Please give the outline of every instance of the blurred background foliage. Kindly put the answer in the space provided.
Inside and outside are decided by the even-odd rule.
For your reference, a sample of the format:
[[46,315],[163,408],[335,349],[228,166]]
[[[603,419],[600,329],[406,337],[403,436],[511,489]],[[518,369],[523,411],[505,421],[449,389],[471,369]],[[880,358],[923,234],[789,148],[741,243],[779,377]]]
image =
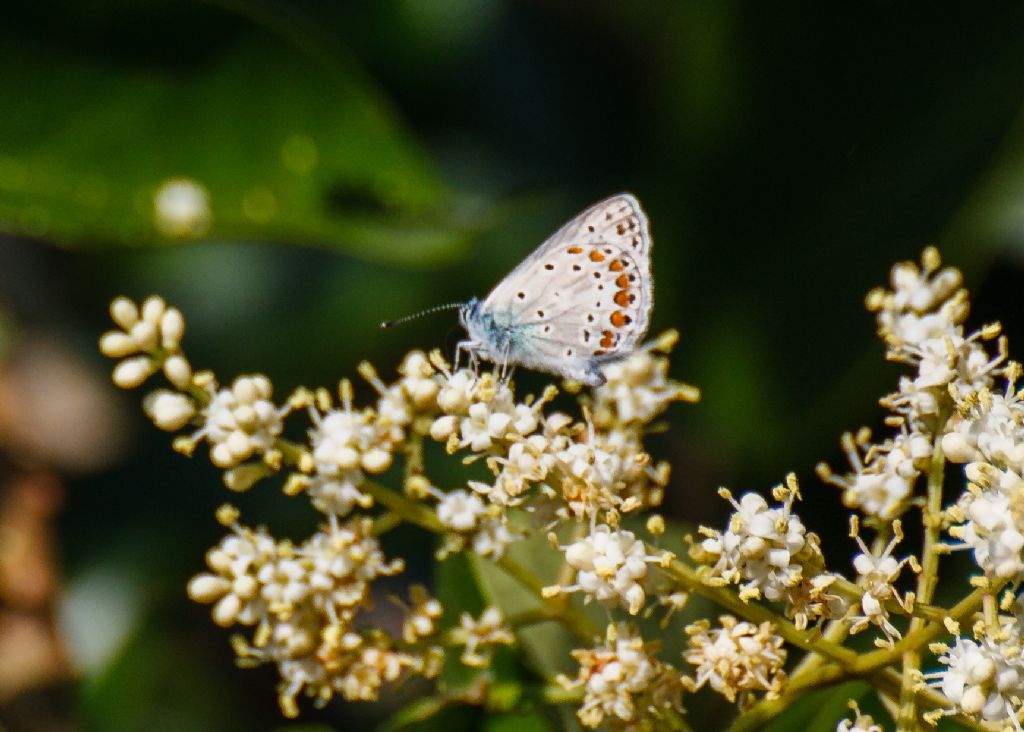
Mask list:
[[[361,3],[131,0],[43,1],[6,5],[0,25],[0,477],[0,725],[9,730],[319,730],[376,725],[380,709],[337,705],[286,725],[275,708],[272,670],[235,671],[226,635],[185,598],[184,585],[220,534],[211,511],[227,497],[210,465],[178,457],[139,413],[137,395],[116,394],[94,349],[112,295],[161,293],[187,314],[189,355],[227,381],[240,372],[266,371],[282,395],[298,384],[331,384],[367,357],[387,376],[407,349],[454,344],[453,317],[443,314],[394,331],[378,331],[379,320],[485,292],[538,242],[584,205],[622,189],[637,193],[652,219],[657,298],[653,329],[681,329],[673,374],[703,388],[701,404],[673,409],[671,429],[653,440],[652,451],[675,465],[666,512],[681,523],[722,521],[716,486],[765,490],[792,469],[804,480],[804,521],[823,534],[834,563],[852,552],[838,495],[812,477],[818,459],[841,463],[836,440],[842,430],[880,423],[875,399],[894,385],[898,370],[884,362],[862,295],[885,278],[892,263],[936,242],[975,294],[975,323],[1001,318],[1018,358],[1024,353],[1024,256],[1024,5],[1017,3],[880,2],[767,4],[749,0],[620,2],[402,0]],[[439,708],[438,729],[543,730],[559,720],[544,713]],[[239,500],[247,516],[298,536],[308,533],[315,516],[268,485]],[[771,729],[830,729],[864,687],[853,685],[814,696]],[[483,576],[477,596],[464,590],[475,568],[453,559],[437,577],[452,606],[476,608],[501,588]],[[188,180],[203,215],[176,225],[157,216],[160,192],[174,180]],[[415,555],[424,537],[398,531],[389,548]],[[549,663],[535,654],[529,669],[502,662],[504,677],[518,679]],[[728,718],[725,707],[693,702],[703,719]],[[418,559],[409,574],[426,578],[430,564]],[[864,709],[885,716],[866,696]]]

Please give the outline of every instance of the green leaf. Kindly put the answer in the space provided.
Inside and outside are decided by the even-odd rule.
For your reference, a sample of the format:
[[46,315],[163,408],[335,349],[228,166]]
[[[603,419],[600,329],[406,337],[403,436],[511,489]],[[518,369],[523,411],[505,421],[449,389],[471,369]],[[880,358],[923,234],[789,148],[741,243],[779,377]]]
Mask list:
[[[178,231],[182,237],[281,241],[334,247],[359,256],[392,262],[428,264],[459,256],[469,241],[467,229],[452,226],[448,192],[432,164],[353,63],[337,52],[329,55],[287,44],[288,27],[274,36],[228,15],[233,32],[217,35],[217,46],[187,59],[157,60],[115,56],[85,42],[57,46],[25,34],[0,36],[0,64],[19,73],[0,76],[0,97],[18,100],[17,114],[0,115],[0,230],[43,236],[69,246],[150,245],[175,241],[175,237],[159,227],[154,195],[170,180],[184,178],[204,190],[210,219]],[[198,26],[210,21],[212,9],[190,4],[186,20]]]
[[[558,673],[570,671],[572,666],[571,651],[576,645],[566,631],[557,622],[547,622],[522,628],[516,633],[531,666],[540,674],[550,679]],[[506,617],[538,609],[542,605],[535,596],[493,563],[472,554],[469,560],[487,602],[500,608]],[[545,584],[554,584],[562,564],[561,555],[550,548],[544,535],[536,535],[510,546],[509,558],[529,567]]]
[[[546,622],[518,629],[517,634],[525,662],[543,679],[550,681],[559,673],[572,673],[574,664],[571,654],[572,649],[579,645],[562,626],[555,622]],[[537,609],[541,603],[533,594],[493,563],[474,554],[468,557],[486,602],[501,608],[506,617]],[[546,585],[555,583],[563,563],[562,555],[551,548],[543,534],[536,534],[512,545],[507,553],[510,559],[529,567]],[[564,730],[580,729],[573,710],[563,704],[557,710]],[[597,618],[603,614],[598,607],[591,610]]]
[[379,732],[393,732],[413,726],[434,718],[441,712],[456,702],[452,699],[443,695],[434,695],[422,698],[400,709],[378,728]]
[[527,714],[500,714],[489,715],[485,720],[482,728],[483,732],[550,732],[552,728],[551,723],[539,711]]

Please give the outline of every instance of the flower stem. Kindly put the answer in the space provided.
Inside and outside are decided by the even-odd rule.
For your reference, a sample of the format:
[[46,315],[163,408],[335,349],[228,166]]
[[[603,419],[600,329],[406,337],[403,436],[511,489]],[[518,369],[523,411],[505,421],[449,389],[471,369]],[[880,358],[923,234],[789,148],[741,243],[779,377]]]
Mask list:
[[703,596],[746,620],[756,623],[769,622],[773,624],[775,632],[789,643],[804,650],[822,654],[846,668],[853,666],[859,656],[856,652],[823,638],[819,631],[806,631],[798,629],[794,624],[767,608],[759,604],[745,602],[733,591],[724,587],[710,585],[704,582],[694,569],[677,559],[674,559],[663,568],[666,573],[690,591]]
[[[941,526],[942,500],[945,464],[945,458],[941,448],[942,428],[946,421],[944,415],[939,414],[936,421],[937,426],[933,438],[931,463],[928,470],[926,503],[922,513],[922,522],[924,533],[921,552],[922,570],[918,577],[916,599],[925,604],[931,603],[938,578],[939,554],[936,550]],[[917,728],[917,714],[915,688],[919,682],[921,654],[919,649],[923,643],[908,645],[902,656],[903,664],[897,723],[897,732],[914,732]],[[926,628],[926,621],[916,616],[909,626],[908,639]]]
[[[571,605],[563,605],[554,600],[542,596],[543,582],[528,569],[505,556],[495,562],[507,574],[536,597],[543,607],[550,608],[548,612],[551,618],[559,621],[580,640],[590,643],[600,635],[600,631],[590,619]],[[439,521],[434,513],[421,504],[393,490],[372,481],[366,481],[360,486],[379,503],[404,520],[435,533],[446,533],[446,529]]]

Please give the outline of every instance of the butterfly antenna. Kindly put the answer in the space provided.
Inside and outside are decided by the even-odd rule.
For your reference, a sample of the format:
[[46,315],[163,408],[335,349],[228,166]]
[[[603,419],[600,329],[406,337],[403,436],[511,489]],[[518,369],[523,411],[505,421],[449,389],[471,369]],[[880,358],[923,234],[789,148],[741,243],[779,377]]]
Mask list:
[[390,328],[404,323],[422,316],[427,315],[446,310],[457,309],[463,307],[466,303],[449,303],[447,304],[435,306],[416,313],[392,320],[383,321],[380,325],[381,328]]

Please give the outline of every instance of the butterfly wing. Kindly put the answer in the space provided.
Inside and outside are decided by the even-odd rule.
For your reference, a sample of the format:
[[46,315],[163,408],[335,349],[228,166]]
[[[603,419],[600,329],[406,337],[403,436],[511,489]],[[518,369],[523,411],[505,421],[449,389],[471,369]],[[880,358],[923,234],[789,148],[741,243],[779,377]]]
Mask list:
[[503,280],[482,303],[481,311],[493,319],[496,330],[507,333],[507,361],[576,378],[592,384],[604,381],[597,364],[631,352],[646,333],[654,300],[650,263],[651,238],[647,218],[636,199],[631,194],[620,194],[598,202],[575,217],[552,235]]

